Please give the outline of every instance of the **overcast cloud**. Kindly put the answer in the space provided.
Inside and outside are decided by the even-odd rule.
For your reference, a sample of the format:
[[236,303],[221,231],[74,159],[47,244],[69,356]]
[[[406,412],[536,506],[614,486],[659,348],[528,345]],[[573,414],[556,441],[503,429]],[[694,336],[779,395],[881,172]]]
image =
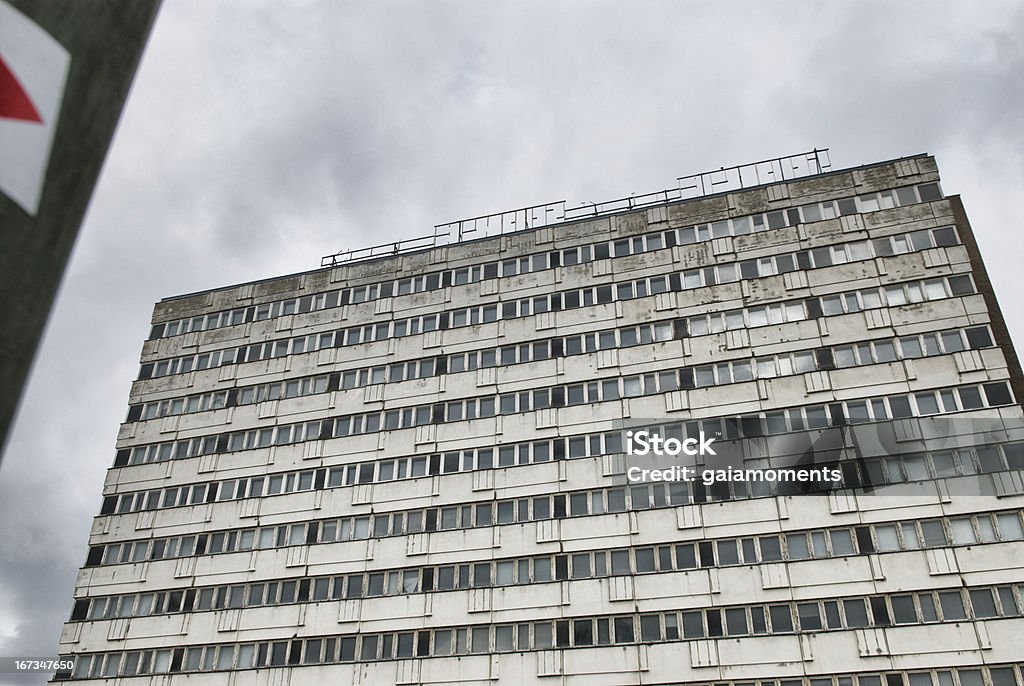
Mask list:
[[1020,277],[1024,224],[1024,7],[1021,2],[696,3],[676,2],[209,2],[165,0],[53,313],[0,473],[0,655],[53,655],[95,514],[154,302],[163,297],[315,268],[324,253],[428,234],[436,223],[561,199],[572,205],[668,188],[680,175],[828,146],[835,169],[927,151],[937,156],[946,194],[962,194],[1015,339],[1024,340]]

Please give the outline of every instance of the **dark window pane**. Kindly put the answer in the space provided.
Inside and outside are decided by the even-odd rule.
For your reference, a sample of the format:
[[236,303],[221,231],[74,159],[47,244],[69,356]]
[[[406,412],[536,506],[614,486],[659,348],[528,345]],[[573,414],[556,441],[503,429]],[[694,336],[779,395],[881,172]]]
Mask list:
[[990,406],[998,406],[1010,404],[1012,401],[1008,385],[1004,381],[999,383],[985,384],[983,388],[987,399]]
[[801,631],[812,631],[821,630],[822,626],[819,608],[817,603],[799,603],[797,606]]
[[944,621],[953,621],[965,619],[966,615],[961,595],[959,591],[952,591],[948,592],[939,592],[939,599]]
[[769,607],[769,614],[772,626],[773,633],[789,632],[793,630],[792,617],[789,605],[774,605]]
[[985,348],[992,345],[991,337],[986,327],[968,329],[966,333],[969,346],[973,349]]
[[703,614],[699,611],[694,611],[690,612],[682,612],[683,622],[684,638],[702,638],[704,635]]
[[844,600],[844,608],[847,626],[851,628],[867,626],[869,622],[865,605],[862,599]]
[[924,184],[918,186],[918,191],[920,195],[922,202],[928,202],[938,200],[942,198],[942,196],[939,190],[938,184],[934,183]]
[[633,617],[617,617],[614,621],[615,641],[618,643],[632,643],[634,639]]
[[641,635],[641,640],[645,642],[652,641],[660,641],[662,637],[661,635],[660,618],[658,615],[645,615],[640,617]]
[[974,293],[973,285],[969,276],[964,275],[949,277],[948,280],[951,292],[953,296],[961,296]]
[[998,616],[993,596],[990,589],[976,589],[970,591],[970,599],[975,618],[985,618]]

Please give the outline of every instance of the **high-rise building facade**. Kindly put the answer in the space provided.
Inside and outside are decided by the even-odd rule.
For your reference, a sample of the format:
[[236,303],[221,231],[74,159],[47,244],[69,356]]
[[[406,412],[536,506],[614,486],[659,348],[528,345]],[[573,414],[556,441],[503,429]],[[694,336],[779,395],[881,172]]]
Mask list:
[[[753,166],[697,176],[674,191],[568,212],[554,205],[450,225],[448,245],[407,243],[335,257],[319,270],[161,301],[147,342],[59,649],[76,664],[56,679],[133,684],[720,684],[774,686],[1021,686],[1024,626],[1022,374],[959,198],[943,196],[934,159],[923,155],[834,172],[823,167],[817,151],[800,175],[781,161],[766,184]],[[702,440],[751,476],[702,480],[708,456],[691,458],[696,478],[631,477],[630,468],[650,464],[631,452],[625,427],[652,426],[669,438]],[[842,476],[785,484],[776,455],[792,436],[831,441],[810,460]],[[503,229],[518,217],[517,230],[467,241],[487,224]],[[870,428],[882,449],[853,430]]]

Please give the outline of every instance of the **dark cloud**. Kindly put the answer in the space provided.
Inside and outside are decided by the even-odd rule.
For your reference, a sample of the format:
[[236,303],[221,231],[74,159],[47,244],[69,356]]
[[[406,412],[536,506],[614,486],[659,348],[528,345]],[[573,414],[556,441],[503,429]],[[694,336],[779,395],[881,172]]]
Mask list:
[[[937,155],[947,192],[962,193],[1004,304],[1016,302],[1022,290],[1014,278],[1022,251],[1024,136],[1024,9],[1020,3],[617,2],[511,3],[196,2],[165,1],[50,325],[0,475],[0,654],[51,654],[70,609],[73,583],[86,543],[154,302],[166,296],[315,268],[322,253],[427,234],[435,223],[559,199],[575,204],[666,188],[680,175],[828,145],[837,168],[924,151]],[[1024,334],[1024,315],[1006,307],[1013,331]]]

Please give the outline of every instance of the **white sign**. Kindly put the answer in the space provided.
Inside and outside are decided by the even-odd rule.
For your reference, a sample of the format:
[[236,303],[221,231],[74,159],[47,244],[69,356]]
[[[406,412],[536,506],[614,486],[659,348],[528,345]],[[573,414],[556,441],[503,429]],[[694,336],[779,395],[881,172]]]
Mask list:
[[12,199],[30,215],[35,216],[38,210],[70,64],[70,55],[65,48],[37,24],[23,15],[4,0],[0,0],[0,191]]

